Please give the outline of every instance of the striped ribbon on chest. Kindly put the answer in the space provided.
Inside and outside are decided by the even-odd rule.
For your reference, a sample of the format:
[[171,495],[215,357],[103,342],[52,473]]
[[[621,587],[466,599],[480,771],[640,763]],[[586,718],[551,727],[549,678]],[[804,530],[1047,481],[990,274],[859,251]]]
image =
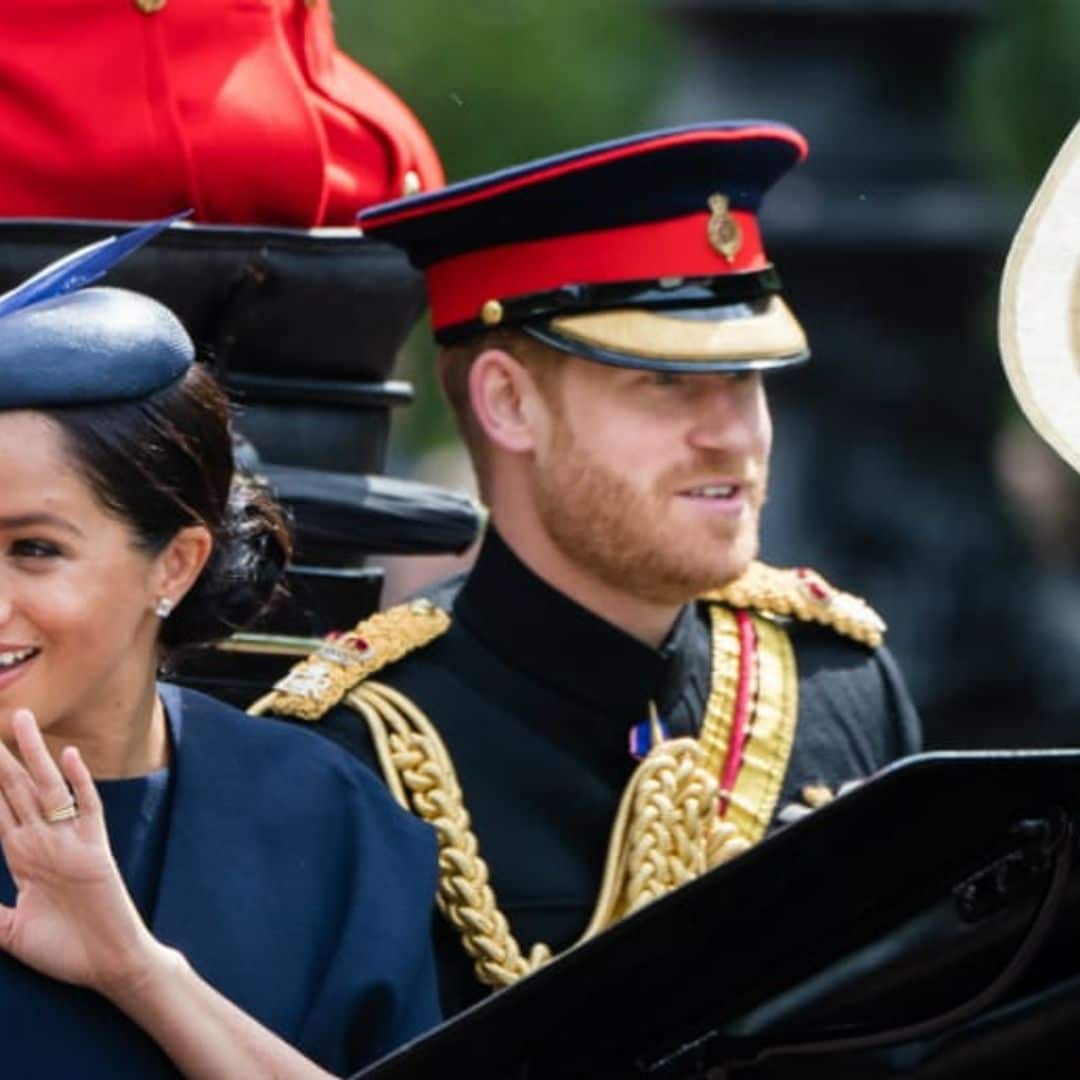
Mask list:
[[751,843],[759,841],[769,825],[777,803],[794,740],[798,711],[798,682],[793,650],[787,632],[772,620],[745,610],[710,604],[712,636],[712,668],[710,693],[699,739],[706,753],[707,768],[720,782],[719,814],[737,826],[740,834]]
[[[712,648],[711,686],[699,738],[705,754],[706,769],[719,783],[718,815],[736,825],[740,834],[751,843],[762,838],[773,816],[792,747],[798,712],[797,670],[787,631],[770,619],[746,610],[715,604],[710,605]],[[655,715],[629,729],[628,750],[632,758],[642,761],[656,746],[672,737],[667,724]]]

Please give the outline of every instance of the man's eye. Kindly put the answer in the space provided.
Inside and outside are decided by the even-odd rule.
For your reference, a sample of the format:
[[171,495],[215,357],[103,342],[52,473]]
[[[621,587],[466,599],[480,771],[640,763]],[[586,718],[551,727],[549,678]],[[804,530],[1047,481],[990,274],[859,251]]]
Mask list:
[[45,558],[56,557],[61,554],[60,548],[55,544],[46,540],[34,539],[20,539],[12,542],[9,553],[18,558]]
[[651,381],[653,385],[666,387],[677,386],[682,382],[682,378],[677,374],[665,371],[655,371],[651,373]]

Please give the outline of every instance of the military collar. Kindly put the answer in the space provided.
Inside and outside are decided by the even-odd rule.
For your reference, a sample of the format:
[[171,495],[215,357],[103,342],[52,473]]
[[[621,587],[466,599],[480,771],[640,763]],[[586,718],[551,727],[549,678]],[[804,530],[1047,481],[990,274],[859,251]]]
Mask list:
[[660,650],[650,647],[584,608],[542,580],[520,561],[493,528],[489,528],[475,565],[454,603],[454,617],[510,666],[572,698],[633,724],[646,717],[649,701],[656,701],[662,710],[678,699],[689,677],[696,620],[691,605],[684,608]]

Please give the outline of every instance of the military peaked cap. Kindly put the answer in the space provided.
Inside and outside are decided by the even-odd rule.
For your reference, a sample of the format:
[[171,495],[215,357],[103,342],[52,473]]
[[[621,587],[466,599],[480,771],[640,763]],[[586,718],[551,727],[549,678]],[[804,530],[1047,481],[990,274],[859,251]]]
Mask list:
[[779,277],[764,251],[757,215],[766,191],[807,154],[805,138],[789,127],[764,121],[738,121],[668,129],[572,151],[363,211],[359,219],[365,234],[400,246],[426,275],[435,337],[449,345],[493,327],[513,326],[562,351],[620,366],[690,372],[752,370],[786,366],[809,358],[804,332],[781,298]]

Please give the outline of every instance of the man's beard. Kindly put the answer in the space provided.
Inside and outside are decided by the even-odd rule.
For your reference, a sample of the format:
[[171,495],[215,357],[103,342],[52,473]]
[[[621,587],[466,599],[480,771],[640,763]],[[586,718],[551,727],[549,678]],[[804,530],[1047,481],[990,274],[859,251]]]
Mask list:
[[743,489],[752,509],[748,517],[711,519],[704,508],[692,533],[679,523],[675,508],[676,492],[709,476],[745,475],[745,466],[721,455],[704,455],[695,467],[674,469],[657,477],[653,490],[638,489],[616,470],[578,451],[565,425],[560,424],[549,459],[535,473],[537,512],[548,535],[566,559],[605,584],[650,603],[681,604],[738,576],[758,553],[758,519],[766,485],[765,466],[755,462],[754,483]]

